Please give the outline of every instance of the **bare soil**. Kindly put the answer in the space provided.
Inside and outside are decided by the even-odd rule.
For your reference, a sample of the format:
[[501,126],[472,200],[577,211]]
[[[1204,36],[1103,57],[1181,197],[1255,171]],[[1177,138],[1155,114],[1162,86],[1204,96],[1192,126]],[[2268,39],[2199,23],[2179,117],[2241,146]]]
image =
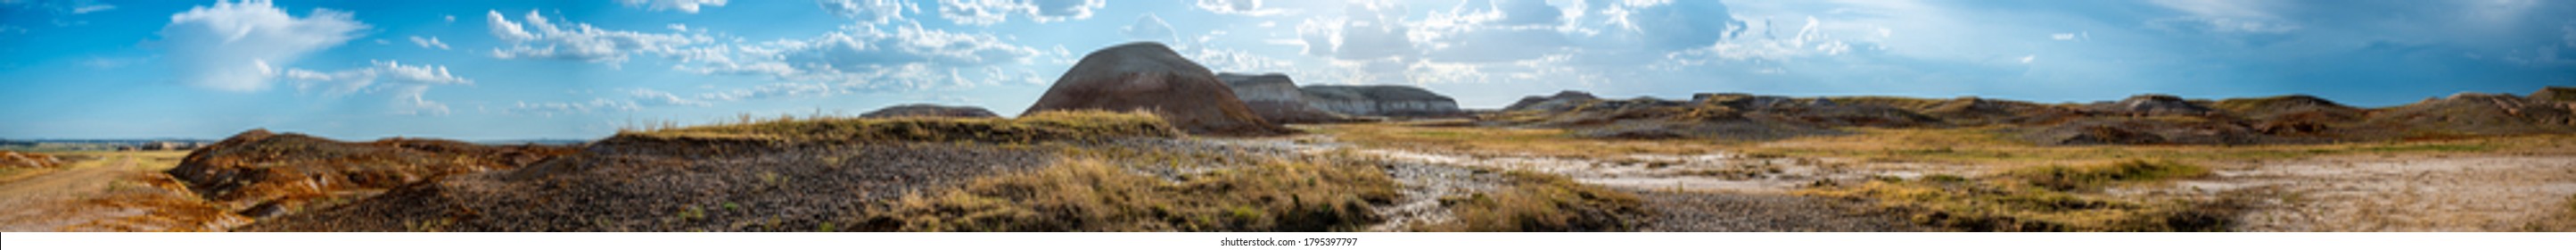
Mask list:
[[2234,192],[2254,196],[2259,203],[2239,219],[2238,231],[2518,231],[2564,210],[2570,196],[2576,194],[2576,155],[2462,155],[2458,156],[2343,156],[2273,162],[2252,162],[2219,171],[2216,178],[2182,182],[2176,189],[2212,193]]

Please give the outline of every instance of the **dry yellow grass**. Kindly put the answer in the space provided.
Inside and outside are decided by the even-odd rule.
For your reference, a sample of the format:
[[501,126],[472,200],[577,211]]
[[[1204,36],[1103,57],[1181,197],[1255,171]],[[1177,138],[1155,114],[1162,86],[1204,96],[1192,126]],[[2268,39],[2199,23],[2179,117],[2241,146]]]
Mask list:
[[2007,166],[2088,165],[2142,159],[2187,159],[2202,161],[2286,159],[2331,155],[2373,154],[2404,155],[2505,153],[2555,153],[2576,152],[2576,135],[2542,135],[2414,141],[2362,142],[2326,144],[2223,146],[2169,145],[2113,146],[2041,146],[2014,138],[2001,127],[1910,129],[1847,128],[1853,135],[1805,137],[1766,142],[1733,142],[1682,139],[1668,140],[1614,140],[1571,137],[1561,130],[1472,127],[1423,127],[1386,124],[1342,124],[1304,127],[1311,131],[1334,136],[1337,140],[1369,146],[1432,150],[1484,155],[1526,155],[1572,157],[1606,157],[1633,154],[1697,154],[1729,152],[1753,155],[1840,158],[1879,162],[1924,162]]
[[2084,165],[2139,159],[2189,159],[2206,161],[2286,159],[2330,155],[2371,154],[2410,155],[2467,153],[2535,153],[2568,152],[2576,148],[2576,135],[2543,135],[2414,141],[2365,142],[2295,145],[2207,146],[2183,145],[2099,146],[2040,146],[2013,139],[1999,128],[1981,128],[1933,129],[1852,129],[1858,135],[1801,138],[1742,146],[1735,149],[1748,153],[1817,157],[1834,157],[1882,161],[1927,162],[2029,166],[2053,164]]
[[909,195],[884,208],[872,209],[864,223],[878,230],[915,231],[1356,231],[1380,220],[1368,204],[1388,202],[1397,196],[1394,181],[1380,171],[1366,166],[1331,163],[1294,162],[1272,159],[1253,166],[1193,174],[1176,182],[1138,173],[1109,160],[1073,159],[1032,172],[976,180],[962,188]]
[[2096,193],[2101,186],[2159,182],[2174,179],[2207,175],[2209,170],[2197,166],[2168,162],[2136,161],[2096,166],[2046,166],[2012,170],[2000,175],[1974,179],[1939,175],[1912,180],[1885,178],[1855,185],[1822,185],[1798,192],[1807,195],[1871,201],[1883,208],[1908,214],[1916,223],[1968,231],[2224,231],[2235,210],[2224,201],[2175,199],[2163,200],[2110,198]]
[[1124,113],[1100,111],[1056,111],[1032,114],[1013,119],[991,118],[903,117],[893,118],[813,117],[800,118],[785,116],[770,120],[755,120],[746,116],[739,121],[708,125],[620,131],[617,137],[656,139],[701,139],[800,142],[903,141],[945,141],[1024,142],[1072,139],[1096,139],[1118,137],[1182,137],[1182,133],[1151,113],[1137,112]]
[[1642,200],[1631,194],[1591,185],[1583,185],[1563,176],[1522,171],[1506,171],[1505,176],[1510,179],[1506,187],[1491,194],[1479,193],[1463,197],[1444,197],[1442,202],[1452,204],[1451,210],[1456,219],[1445,223],[1424,225],[1411,229],[1417,231],[1523,232],[1576,231],[1627,231],[1637,225],[1625,220],[1623,215],[1642,213]]

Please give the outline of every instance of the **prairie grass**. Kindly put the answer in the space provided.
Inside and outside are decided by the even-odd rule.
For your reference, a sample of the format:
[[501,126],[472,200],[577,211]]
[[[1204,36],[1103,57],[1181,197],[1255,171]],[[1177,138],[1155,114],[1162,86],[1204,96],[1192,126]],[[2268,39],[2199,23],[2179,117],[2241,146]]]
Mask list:
[[1370,204],[1391,202],[1397,195],[1394,181],[1374,167],[1328,162],[1297,162],[1274,159],[1252,166],[1193,174],[1177,182],[1134,172],[1111,161],[1096,159],[1067,159],[1058,164],[1030,172],[975,180],[962,188],[910,194],[883,208],[872,209],[864,222],[872,230],[909,231],[1355,231],[1382,220],[1370,208]]
[[2134,161],[2094,166],[2043,166],[2011,170],[1998,175],[1974,179],[1951,176],[1927,177],[1913,180],[1883,178],[1854,185],[1821,185],[1798,192],[1804,195],[1872,201],[1882,208],[1903,213],[1916,223],[1965,231],[2224,231],[2237,209],[2225,200],[2162,199],[2122,199],[2096,194],[2100,187],[2155,182],[2206,175],[2209,170],[2192,165],[2157,161]]

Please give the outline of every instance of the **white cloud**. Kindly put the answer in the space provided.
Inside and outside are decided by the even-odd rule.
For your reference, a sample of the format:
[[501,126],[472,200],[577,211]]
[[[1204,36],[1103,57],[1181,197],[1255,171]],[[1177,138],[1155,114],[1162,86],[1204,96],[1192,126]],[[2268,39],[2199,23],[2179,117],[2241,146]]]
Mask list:
[[1154,14],[1148,13],[1143,15],[1134,23],[1125,27],[1121,28],[1121,33],[1131,40],[1144,41],[1156,41],[1167,44],[1173,44],[1178,41],[1177,36],[1169,24],[1165,22]]
[[444,15],[443,18],[445,22],[449,22],[451,23],[456,21],[456,16],[452,15]]
[[212,6],[199,6],[172,16],[171,22],[160,31],[161,41],[183,82],[196,86],[228,91],[260,91],[272,85],[272,67],[291,65],[308,54],[343,44],[357,36],[370,26],[356,21],[348,13],[318,8],[304,18],[294,17],[264,1],[253,0],[241,2],[219,2]]
[[940,0],[939,12],[942,17],[959,24],[974,25],[989,25],[1007,21],[1011,15],[1025,16],[1034,22],[1043,23],[1059,21],[1087,19],[1092,16],[1093,11],[1106,6],[1106,0]]
[[[1681,65],[1698,65],[1718,60],[1731,61],[1779,61],[1805,57],[1839,55],[1851,52],[1855,46],[1842,40],[1832,38],[1821,29],[1823,22],[1813,17],[1808,17],[1807,22],[1793,36],[1785,38],[1734,39],[1716,43],[1710,46],[1669,53],[1666,57]],[[1860,46],[1860,49],[1879,49],[1872,46]]]
[[498,36],[513,43],[512,47],[495,49],[491,52],[494,57],[504,59],[539,59],[570,60],[616,64],[624,62],[631,54],[646,53],[669,53],[690,45],[713,42],[712,38],[703,35],[648,33],[631,31],[600,29],[585,23],[567,23],[559,25],[543,16],[539,12],[531,11],[525,18],[528,26],[534,30],[533,34],[518,30],[519,26],[493,12],[493,32]]
[[896,0],[819,0],[818,4],[826,11],[843,17],[854,19],[861,25],[872,25],[892,22],[903,19],[903,11],[918,11],[918,6],[913,3]]
[[375,61],[371,67],[357,69],[327,72],[289,68],[271,72],[294,83],[298,91],[319,91],[326,95],[344,95],[361,92],[370,91],[380,83],[390,83],[412,85],[471,85],[471,80],[454,76],[443,66],[419,65],[404,65],[395,61]]
[[503,15],[495,10],[490,10],[487,15],[487,20],[492,34],[497,38],[510,42],[523,42],[535,39],[535,35],[527,31],[518,23],[510,21]]
[[[890,31],[875,27],[855,27],[809,39],[780,40],[757,43],[709,47],[675,51],[671,54],[684,63],[675,69],[711,74],[765,75],[782,80],[833,83],[860,90],[921,89],[937,87],[970,86],[997,81],[960,76],[956,68],[1005,63],[1025,63],[1043,53],[1036,49],[1010,44],[990,34],[970,34],[923,28],[916,25],[905,25]],[[1002,78],[988,75],[984,78]]]
[[1195,4],[1197,8],[1215,13],[1252,16],[1266,16],[1284,14],[1289,11],[1275,8],[1263,8],[1264,0],[1197,0]]
[[2026,64],[2032,63],[2035,59],[2035,55],[2027,55],[2023,57],[2021,57],[2017,60],[2021,63]]
[[727,4],[728,0],[618,0],[618,2],[631,7],[639,7],[646,8],[657,11],[662,10],[676,10],[686,13],[696,13],[701,10],[701,6],[716,7],[720,7]]
[[631,97],[641,100],[643,104],[652,105],[673,105],[696,106],[704,107],[713,105],[705,101],[688,98],[684,98],[670,93],[656,90],[644,89],[631,89],[627,91]]
[[410,36],[409,40],[419,46],[426,48],[434,48],[444,50],[450,49],[450,46],[435,37],[429,37],[425,38],[420,36]]
[[104,4],[97,4],[95,5],[86,5],[73,8],[72,12],[75,14],[83,14],[117,9],[117,6]]
[[445,104],[427,100],[424,96],[432,85],[471,85],[474,81],[452,75],[445,66],[419,65],[406,65],[393,61],[375,61],[371,67],[328,72],[289,68],[270,72],[296,84],[298,91],[319,91],[328,96],[341,96],[363,92],[390,91],[392,113],[407,115],[444,115],[451,112]]
[[2057,33],[2051,35],[2051,39],[2054,40],[2066,41],[2071,40],[2076,40],[2079,34],[2071,33]]

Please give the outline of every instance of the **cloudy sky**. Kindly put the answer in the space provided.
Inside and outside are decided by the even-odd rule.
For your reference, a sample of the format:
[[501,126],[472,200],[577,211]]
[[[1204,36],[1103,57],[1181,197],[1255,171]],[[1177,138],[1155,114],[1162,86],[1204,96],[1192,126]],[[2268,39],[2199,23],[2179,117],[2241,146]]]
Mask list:
[[2527,93],[2545,85],[2576,85],[2576,2],[2529,0],[2390,1],[2169,0],[2135,1],[1978,0],[1974,1],[1668,1],[1468,0],[1464,1],[1260,0],[892,0],[196,1],[0,0],[0,118],[0,138],[218,138],[253,127],[354,139],[405,135],[469,139],[595,138],[632,125],[730,120],[739,115],[854,114],[902,103],[976,104],[1010,116],[1026,108],[1074,60],[1093,49],[1134,41],[1159,41],[1218,71],[1288,73],[1301,84],[1391,84],[1420,86],[1456,97],[1466,108],[1496,108],[1524,96],[1575,88],[1613,97],[1648,96],[1683,98],[1702,91],[1791,95],[1981,96],[2051,102],[2107,100],[2144,92],[2219,98],[2307,93],[2359,106],[2398,105],[2457,92]]

